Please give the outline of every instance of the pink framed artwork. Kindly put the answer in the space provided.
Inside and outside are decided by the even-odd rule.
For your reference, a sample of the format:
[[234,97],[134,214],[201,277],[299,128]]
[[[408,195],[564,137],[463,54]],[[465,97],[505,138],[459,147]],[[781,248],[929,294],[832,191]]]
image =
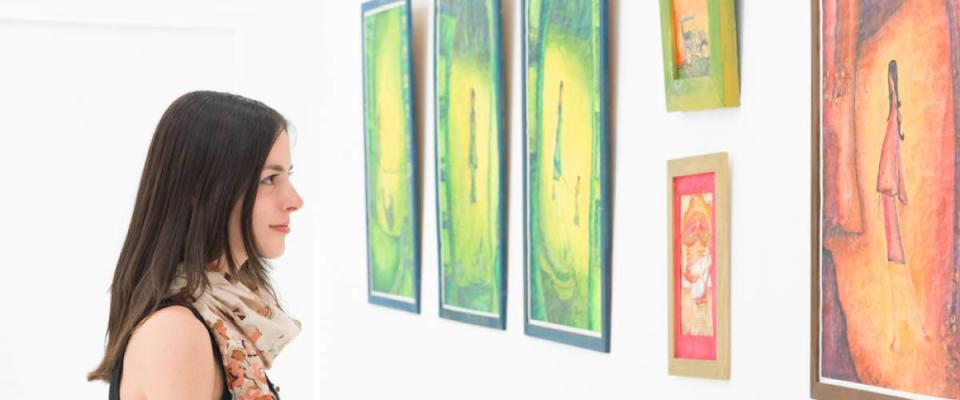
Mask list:
[[668,236],[670,240],[668,257],[669,261],[669,372],[674,375],[719,379],[729,379],[729,216],[727,160],[725,152],[707,155],[668,161],[669,210]]

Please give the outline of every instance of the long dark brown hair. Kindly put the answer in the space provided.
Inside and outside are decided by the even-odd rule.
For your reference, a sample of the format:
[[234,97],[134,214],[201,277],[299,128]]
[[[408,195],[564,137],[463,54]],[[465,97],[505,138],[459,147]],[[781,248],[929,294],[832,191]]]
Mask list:
[[[133,332],[143,318],[155,311],[163,300],[172,297],[190,301],[191,296],[209,285],[204,272],[209,262],[225,258],[227,271],[248,285],[273,293],[267,272],[267,264],[257,251],[251,221],[261,171],[277,136],[288,128],[284,116],[263,103],[233,94],[205,91],[186,93],[173,102],[160,119],[148,151],[127,235],[118,259],[111,287],[111,302],[104,357],[97,368],[88,374],[88,380],[108,380]],[[242,268],[236,264],[229,240],[229,218],[234,206],[240,204],[240,227],[247,259]],[[168,292],[178,272],[178,265],[182,265],[187,284],[183,291],[172,296]]]

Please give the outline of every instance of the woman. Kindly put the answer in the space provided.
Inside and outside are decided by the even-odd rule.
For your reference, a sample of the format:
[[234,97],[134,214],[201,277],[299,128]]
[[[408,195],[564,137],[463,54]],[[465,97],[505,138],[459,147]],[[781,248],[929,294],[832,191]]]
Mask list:
[[281,256],[291,214],[304,204],[289,180],[292,170],[286,120],[277,112],[262,103],[236,95],[213,92],[192,92],[177,99],[162,116],[150,145],[129,229],[114,273],[105,355],[99,366],[88,375],[88,379],[110,381],[110,399],[276,399],[276,391],[264,373],[282,348],[299,333],[300,324],[280,309],[269,281],[266,260]]
[[881,194],[887,250],[887,257],[890,262],[902,264],[906,263],[900,232],[896,203],[897,199],[904,204],[909,204],[903,176],[902,160],[900,154],[900,142],[905,139],[901,127],[901,121],[897,66],[896,60],[891,60],[888,65],[888,75],[889,109],[887,121],[887,127],[882,145],[877,183],[877,192]]
[[909,203],[905,184],[901,154],[901,143],[905,138],[902,127],[901,105],[899,92],[897,63],[895,59],[888,62],[888,87],[889,109],[885,134],[881,149],[877,182],[877,191],[880,195],[883,209],[884,228],[887,252],[887,259],[890,266],[887,270],[890,277],[892,338],[889,350],[894,351],[897,343],[897,323],[895,278],[893,274],[905,275],[909,293],[914,305],[912,309],[923,334],[924,341],[928,342],[932,340],[927,331],[916,296],[915,286],[907,265],[900,229],[897,200],[905,206]]

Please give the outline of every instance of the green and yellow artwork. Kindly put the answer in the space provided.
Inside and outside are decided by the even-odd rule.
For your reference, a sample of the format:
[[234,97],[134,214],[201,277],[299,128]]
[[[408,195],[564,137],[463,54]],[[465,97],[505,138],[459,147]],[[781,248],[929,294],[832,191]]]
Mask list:
[[416,141],[413,116],[409,8],[408,1],[379,1],[364,2],[362,22],[363,39],[366,201],[369,289],[369,302],[419,313],[419,263]]
[[503,329],[505,325],[505,257],[504,228],[505,224],[504,139],[501,80],[500,9],[499,0],[436,0],[435,53],[437,187],[440,275],[440,315],[446,318]]
[[609,244],[606,110],[606,2],[602,0],[529,0],[524,3],[525,53],[524,67],[525,113],[526,313],[525,332],[530,335],[602,351],[609,351]]

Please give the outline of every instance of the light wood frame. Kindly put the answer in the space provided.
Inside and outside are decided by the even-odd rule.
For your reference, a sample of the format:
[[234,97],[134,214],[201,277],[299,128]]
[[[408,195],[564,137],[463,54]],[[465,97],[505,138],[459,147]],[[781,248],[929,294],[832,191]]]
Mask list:
[[[727,153],[710,154],[668,161],[667,199],[668,207],[667,229],[668,235],[667,257],[668,297],[668,371],[670,375],[727,380],[730,376],[730,205],[728,161]],[[716,360],[700,360],[679,358],[675,356],[675,296],[674,259],[676,241],[674,235],[674,182],[676,178],[705,173],[714,173],[714,222],[716,265],[715,300],[716,324],[715,328],[716,352]]]

